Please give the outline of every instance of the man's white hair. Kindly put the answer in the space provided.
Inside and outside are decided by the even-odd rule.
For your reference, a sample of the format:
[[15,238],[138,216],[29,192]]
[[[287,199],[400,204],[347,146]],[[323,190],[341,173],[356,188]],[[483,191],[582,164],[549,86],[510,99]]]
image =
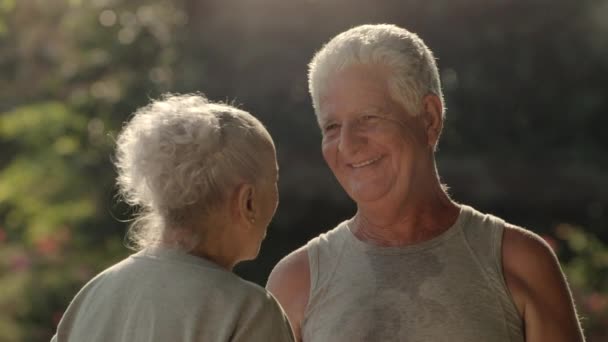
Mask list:
[[423,97],[428,94],[436,94],[440,99],[443,107],[444,103],[438,70],[432,52],[416,34],[394,25],[384,24],[364,25],[352,28],[334,37],[315,55],[309,65],[308,84],[314,108],[318,117],[320,101],[333,75],[339,71],[351,65],[357,64],[386,66],[390,69],[389,90],[394,100],[398,102],[412,115],[417,115],[421,109]]
[[139,249],[156,244],[165,237],[174,235],[178,230],[185,241],[178,241],[178,247],[193,248],[200,236],[189,228],[190,221],[224,203],[228,191],[240,181],[258,184],[272,159],[266,157],[265,152],[271,155],[274,147],[271,137],[261,122],[249,113],[225,104],[209,102],[204,96],[196,94],[180,95],[169,94],[137,111],[118,136],[115,164],[118,172],[117,182],[120,193],[127,203],[139,208],[139,212],[127,235],[133,248]]

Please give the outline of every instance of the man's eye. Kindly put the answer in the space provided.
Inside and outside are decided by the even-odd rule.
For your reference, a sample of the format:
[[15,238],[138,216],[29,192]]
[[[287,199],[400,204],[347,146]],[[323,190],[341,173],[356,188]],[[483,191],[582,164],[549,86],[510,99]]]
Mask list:
[[338,124],[332,123],[333,124],[329,124],[324,127],[324,131],[326,132],[329,132],[338,128],[339,127]]
[[375,115],[367,114],[369,115],[365,115],[361,116],[360,121],[364,123],[373,123],[380,119],[380,117],[376,115]]

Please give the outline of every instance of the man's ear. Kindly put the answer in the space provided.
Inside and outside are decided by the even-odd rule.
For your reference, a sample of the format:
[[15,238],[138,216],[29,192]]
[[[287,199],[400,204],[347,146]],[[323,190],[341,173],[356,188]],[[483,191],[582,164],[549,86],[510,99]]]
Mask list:
[[427,144],[434,149],[437,145],[442,130],[443,124],[443,109],[442,104],[440,99],[437,95],[433,94],[427,94],[423,99],[423,110],[424,120],[427,138]]
[[242,183],[236,187],[234,194],[233,209],[234,207],[233,214],[237,221],[253,223],[255,222],[256,215],[255,188],[252,184],[246,183]]

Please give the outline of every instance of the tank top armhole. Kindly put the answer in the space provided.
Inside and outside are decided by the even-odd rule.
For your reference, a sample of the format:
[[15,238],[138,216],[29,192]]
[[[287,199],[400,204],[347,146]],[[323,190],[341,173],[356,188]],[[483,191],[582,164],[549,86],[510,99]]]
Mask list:
[[305,312],[307,312],[311,299],[312,299],[318,284],[319,272],[318,238],[318,237],[308,242],[306,249],[309,265],[309,271],[310,281],[309,288],[308,301]]
[[506,227],[506,222],[498,218],[494,218],[494,227],[492,237],[492,250],[494,262],[495,274],[497,275],[498,281],[504,292],[508,303],[505,303],[511,312],[511,314],[520,319],[521,317],[513,298],[512,294],[506,282],[503,264],[503,255],[502,250],[504,234]]
[[306,341],[310,334],[316,330],[316,320],[310,320],[311,315],[315,314],[318,303],[323,300],[326,287],[333,277],[335,269],[339,263],[340,256],[344,250],[344,234],[346,227],[343,222],[333,229],[314,238],[307,243],[306,248],[309,263],[310,281],[310,285],[308,301],[305,308],[301,324],[301,330],[302,338]]
[[494,262],[494,269],[499,278],[501,285],[507,286],[504,278],[504,274],[502,262],[502,244],[504,233],[504,222],[498,219],[494,219],[491,239],[492,251],[492,258]]
[[319,277],[319,237],[316,237],[308,242],[306,249],[309,265],[309,274],[310,278],[308,294],[308,299],[304,309],[300,329],[303,340],[307,340],[307,333],[311,330],[310,323],[308,319],[310,315],[312,307],[312,303],[315,299],[315,295],[318,287]]

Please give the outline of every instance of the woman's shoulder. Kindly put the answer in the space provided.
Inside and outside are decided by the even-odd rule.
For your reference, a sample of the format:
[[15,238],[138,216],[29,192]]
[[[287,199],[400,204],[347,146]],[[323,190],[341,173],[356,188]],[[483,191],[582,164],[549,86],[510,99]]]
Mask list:
[[229,277],[231,282],[227,282],[229,288],[225,289],[232,291],[242,293],[244,298],[252,304],[266,305],[274,299],[266,289],[259,285],[251,281],[242,278],[235,274]]

